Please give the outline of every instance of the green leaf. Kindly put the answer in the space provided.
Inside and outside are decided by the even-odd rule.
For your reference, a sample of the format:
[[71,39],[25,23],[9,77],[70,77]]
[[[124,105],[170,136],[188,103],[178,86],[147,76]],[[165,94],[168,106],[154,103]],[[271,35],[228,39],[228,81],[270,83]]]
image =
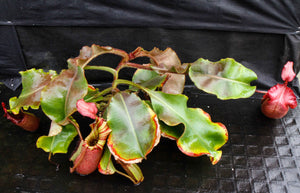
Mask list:
[[107,143],[110,150],[117,160],[120,160],[126,163],[137,163],[142,161],[152,150],[155,145],[159,142],[160,136],[160,132],[158,122],[156,115],[150,107],[135,94],[130,94],[126,92],[118,93],[112,98],[108,108],[107,121],[109,126],[112,131],[108,139]]
[[77,100],[82,99],[86,95],[88,88],[86,77],[85,79],[83,68],[75,66],[69,69],[61,71],[61,73],[52,80],[43,90],[41,94],[41,105],[42,109],[47,116],[52,120],[60,124],[66,124],[66,120],[70,115],[76,111],[76,104]]
[[203,90],[206,92],[217,95],[218,98],[223,99],[228,99],[245,98],[249,97],[255,93],[256,87],[249,84],[257,78],[256,74],[251,70],[245,67],[241,64],[230,58],[224,59],[217,62],[211,62],[207,60],[201,58],[191,64],[189,71],[189,75],[191,79],[198,88]]
[[[159,75],[157,72],[149,70],[138,69],[134,74],[132,80],[133,82],[149,89],[154,90],[158,87],[161,87],[164,82],[166,81],[167,75]],[[132,85],[131,88],[133,89]],[[135,89],[137,89],[136,87]]]
[[181,124],[174,126],[170,126],[166,124],[162,121],[159,121],[161,132],[162,136],[168,138],[172,140],[176,140],[180,138],[180,137],[183,133],[184,129],[184,125],[182,124]]
[[217,163],[221,157],[221,153],[218,149],[226,143],[228,139],[228,134],[226,129],[224,125],[220,123],[216,123],[212,122],[209,115],[202,110],[198,108],[187,108],[187,100],[188,98],[184,95],[176,95],[164,93],[163,92],[147,90],[147,91],[150,96],[153,108],[160,120],[161,120],[166,124],[170,126],[174,126],[178,125],[182,123],[184,126],[184,131],[182,135],[178,138],[177,143],[180,150],[187,155],[192,156],[197,156],[206,155],[210,156],[213,164]]
[[9,102],[10,104],[10,109],[14,114],[18,114],[20,109],[23,107],[26,111],[30,106],[33,109],[38,109],[40,104],[40,100],[41,94],[42,89],[50,82],[52,77],[56,75],[55,71],[44,72],[42,68],[37,70],[35,68],[25,71],[21,71],[20,73],[22,77],[22,86],[23,88],[21,93],[19,97],[14,97],[10,98]]
[[116,170],[111,159],[112,159],[111,153],[108,148],[107,146],[106,146],[103,154],[98,167],[98,171],[103,174],[106,175],[111,175],[115,173],[116,171]]
[[36,143],[37,148],[41,148],[42,149],[46,152],[49,152],[53,154],[60,153],[66,153],[68,152],[68,148],[70,144],[74,138],[77,134],[77,130],[76,129],[72,124],[69,124],[65,126],[64,125],[61,132],[54,136],[40,136]]

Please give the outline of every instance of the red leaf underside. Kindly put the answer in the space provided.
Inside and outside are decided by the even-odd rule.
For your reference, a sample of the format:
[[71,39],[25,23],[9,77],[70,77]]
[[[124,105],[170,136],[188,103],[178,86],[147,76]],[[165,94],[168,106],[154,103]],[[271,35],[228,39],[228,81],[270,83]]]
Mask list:
[[296,75],[293,69],[293,62],[290,61],[285,64],[283,69],[282,70],[281,77],[283,81],[291,82],[295,77]]

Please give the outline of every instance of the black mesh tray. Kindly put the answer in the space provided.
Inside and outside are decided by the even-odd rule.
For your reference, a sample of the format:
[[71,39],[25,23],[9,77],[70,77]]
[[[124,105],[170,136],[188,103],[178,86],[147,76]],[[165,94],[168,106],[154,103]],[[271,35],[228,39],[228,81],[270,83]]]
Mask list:
[[[102,175],[97,172],[85,177],[69,173],[70,162],[68,160],[70,155],[54,155],[53,160],[60,164],[59,171],[55,166],[48,162],[48,154],[35,147],[35,142],[40,135],[46,134],[50,123],[45,120],[36,133],[27,133],[3,118],[3,114],[1,110],[0,127],[0,187],[2,192],[79,192],[127,192],[134,193],[143,192],[168,193],[224,192],[300,192],[300,118],[300,107],[289,111],[287,116],[279,120],[272,120],[264,117],[260,111],[260,94],[247,99],[221,101],[210,95],[201,93],[192,87],[184,89],[189,98],[189,107],[199,107],[210,113],[213,121],[224,123],[229,131],[229,139],[227,144],[222,148],[223,154],[221,161],[214,167],[206,156],[195,158],[185,156],[178,149],[174,141],[162,138],[160,143],[147,158],[140,165],[146,180],[136,187],[127,179],[118,175],[108,176]],[[0,85],[1,101],[6,101],[17,94]]]

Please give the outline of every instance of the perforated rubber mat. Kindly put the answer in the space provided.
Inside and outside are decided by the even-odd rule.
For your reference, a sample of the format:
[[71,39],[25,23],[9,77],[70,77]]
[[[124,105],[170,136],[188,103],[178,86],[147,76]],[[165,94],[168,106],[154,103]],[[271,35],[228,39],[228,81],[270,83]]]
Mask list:
[[[208,112],[214,122],[221,122],[227,127],[229,134],[228,143],[222,147],[223,155],[220,162],[216,165],[211,165],[208,157],[204,156],[196,158],[188,157],[179,151],[174,141],[163,138],[159,144],[140,165],[146,180],[136,187],[127,179],[119,175],[106,176],[95,172],[87,177],[69,173],[70,162],[68,160],[70,155],[56,155],[51,159],[60,164],[59,168],[48,162],[48,154],[35,147],[35,142],[40,135],[48,134],[49,121],[44,121],[37,133],[29,133],[22,130],[3,118],[3,110],[0,114],[0,192],[37,192],[48,193],[52,192],[63,193],[67,192],[90,193],[100,192],[113,193],[125,192],[134,193],[168,193],[225,192],[289,192],[296,193],[300,192],[300,107],[290,110],[287,116],[279,120],[272,120],[264,117],[260,111],[260,99],[262,95],[256,95],[247,99],[221,101],[210,95],[201,93],[197,90],[192,88],[186,88],[186,93],[189,97],[188,106],[193,107],[199,107]],[[8,101],[9,97],[15,96],[16,94],[0,85],[0,91],[1,101]]]

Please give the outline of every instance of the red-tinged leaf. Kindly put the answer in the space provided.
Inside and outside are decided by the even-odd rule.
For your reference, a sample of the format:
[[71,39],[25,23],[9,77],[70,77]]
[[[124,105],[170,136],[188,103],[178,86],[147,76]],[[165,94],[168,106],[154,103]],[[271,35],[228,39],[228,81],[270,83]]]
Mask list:
[[189,69],[189,75],[191,79],[194,83],[196,87],[208,93],[214,94],[220,99],[224,100],[228,99],[247,98],[254,94],[257,86],[251,86],[251,82],[257,79],[256,74],[251,70],[245,67],[241,64],[230,58],[223,59],[219,60],[221,61],[213,62],[201,58],[196,61],[192,63]]
[[195,157],[196,156],[206,155],[210,156],[212,164],[216,164],[220,159],[223,151],[217,150],[221,147],[227,142],[228,138],[228,133],[224,125],[220,123],[212,122],[210,117],[207,113],[202,110],[198,108],[187,108],[187,100],[188,98],[184,95],[177,95],[169,94],[157,91],[153,91],[145,89],[150,96],[153,108],[157,115],[159,119],[169,126],[176,126],[182,123],[184,126],[184,131],[179,137],[175,135],[175,140],[177,137],[177,143],[178,147],[181,151],[187,155]]
[[179,69],[181,65],[181,62],[177,55],[175,51],[170,48],[167,48],[167,49],[163,51],[158,49],[159,48],[153,48],[149,53],[151,56],[151,58],[155,64],[157,64],[159,67],[164,68],[168,70]]
[[56,72],[54,71],[45,72],[41,69],[31,69],[29,70],[20,72],[20,73],[22,77],[22,91],[19,97],[14,97],[10,98],[9,102],[10,106],[10,111],[14,113],[14,114],[18,114],[20,109],[23,108],[26,110],[30,107],[33,109],[38,109],[40,104],[41,92],[43,88],[47,85],[56,74]]
[[[175,51],[170,48],[165,49],[164,51],[160,50],[157,48],[152,49],[151,51],[147,51],[139,47],[134,51],[130,54],[130,59],[134,59],[133,58],[145,56],[151,58],[152,68],[159,73],[162,72],[169,72],[184,73],[188,68],[188,64],[182,64]],[[185,75],[179,74],[175,74],[167,73],[169,76],[169,78],[165,83],[162,88],[164,93],[165,92],[171,94],[181,94],[183,90],[185,82]]]
[[162,90],[164,93],[173,94],[181,94],[183,92],[185,83],[185,75],[181,74],[165,73],[169,75],[167,80],[164,85],[163,84]]
[[112,131],[108,139],[107,143],[109,148],[111,152],[114,156],[116,160],[120,160],[125,163],[137,163],[142,161],[152,150],[156,146],[159,141],[160,137],[160,131],[158,121],[156,115],[151,108],[134,93],[121,92],[116,94],[111,100],[110,105],[109,103],[107,118],[109,127]]
[[175,51],[170,48],[165,49],[167,50],[162,51],[155,47],[151,51],[147,51],[140,47],[139,46],[136,50],[131,53],[130,54],[130,58],[131,60],[138,57],[148,57],[151,59],[151,63],[159,67],[163,70],[171,70],[178,69],[179,72],[181,65],[181,64],[180,60],[177,55]]
[[[158,65],[159,68],[166,69],[167,71],[181,73],[185,72],[187,68],[186,67],[181,65],[181,62],[176,53],[173,49],[169,48],[168,48],[163,51],[162,51],[157,48],[155,48],[149,52],[149,55],[151,55],[152,63]],[[169,76],[167,80],[163,86],[162,89],[163,92],[171,94],[181,94],[183,91],[185,83],[185,75],[177,74],[168,74]]]
[[[163,83],[166,81],[167,77],[167,75],[161,75],[154,71],[141,69],[137,69],[139,70],[136,70],[132,78],[132,81],[135,83],[147,88],[154,90],[159,87],[162,87]],[[130,89],[137,90],[137,88],[134,88],[132,85]]]
[[41,95],[41,105],[42,109],[47,116],[52,120],[60,124],[67,124],[67,119],[70,115],[76,111],[76,102],[81,99],[87,94],[88,88],[87,80],[86,79],[82,67],[70,66],[69,65],[70,69],[64,70],[57,76],[42,90]]
[[284,66],[284,68],[282,70],[281,77],[283,81],[291,82],[295,77],[296,75],[293,69],[293,63],[292,61],[288,61]]
[[293,91],[285,84],[278,84],[274,86],[263,96],[261,111],[267,116],[267,117],[277,119],[281,118],[286,115],[290,107],[291,108],[296,108],[297,104],[297,100],[295,95]]
[[91,47],[87,46],[82,47],[82,48],[78,57],[68,59],[68,63],[71,64],[82,67],[83,68],[92,60],[100,55],[105,54],[113,54],[121,56],[123,59],[123,61],[127,61],[129,60],[129,56],[128,55],[125,51],[114,48],[107,46],[101,46],[93,44]]

